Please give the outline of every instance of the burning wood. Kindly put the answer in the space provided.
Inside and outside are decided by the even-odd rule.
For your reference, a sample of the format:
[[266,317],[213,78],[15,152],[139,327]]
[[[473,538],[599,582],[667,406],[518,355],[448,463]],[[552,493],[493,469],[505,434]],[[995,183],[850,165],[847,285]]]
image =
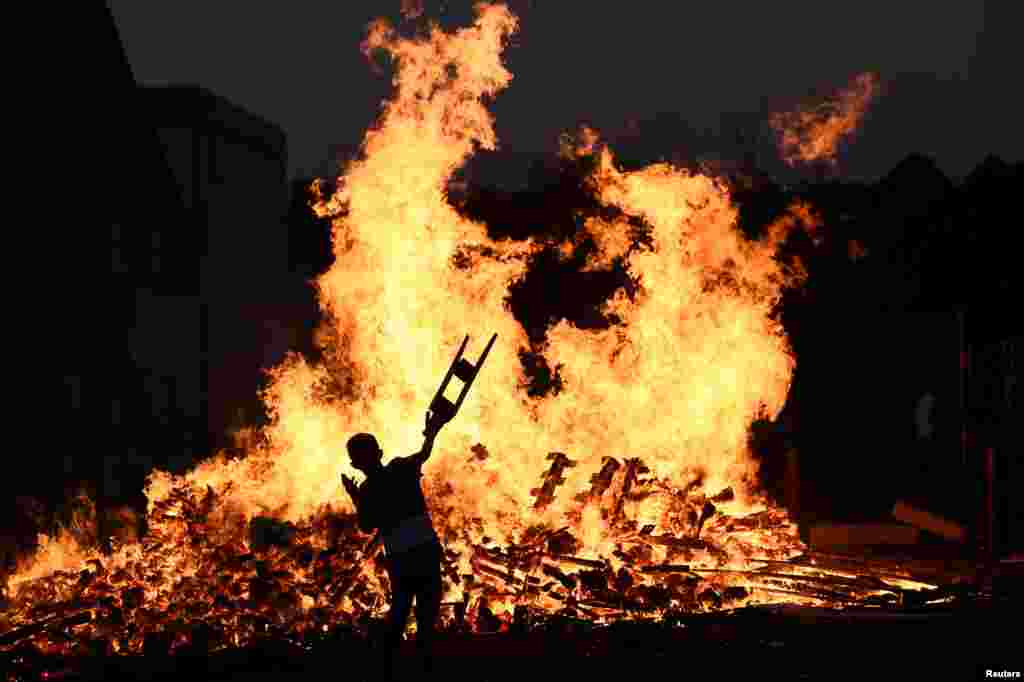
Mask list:
[[711,502],[718,503],[724,503],[732,501],[735,497],[734,492],[731,487],[727,487],[719,493],[711,498]]
[[547,553],[559,555],[569,555],[577,550],[579,543],[575,537],[568,528],[564,528],[546,538],[546,545]]
[[800,591],[769,587],[767,586],[757,586],[755,589],[760,592],[810,599],[820,602],[827,602],[828,600],[821,596],[817,595],[812,595],[806,594]]
[[[151,512],[165,524],[156,535],[176,544],[145,543],[126,560],[90,558],[81,572],[60,572],[16,584],[11,601],[12,627],[0,637],[0,647],[30,640],[50,651],[71,645],[55,633],[73,625],[83,633],[106,634],[120,651],[140,650],[148,637],[173,621],[189,627],[203,625],[234,634],[208,646],[229,646],[259,634],[258,618],[283,631],[358,622],[366,614],[381,614],[386,604],[386,578],[375,558],[367,553],[367,540],[345,516],[303,524],[283,523],[267,517],[254,517],[238,537],[245,537],[249,546],[231,541],[219,545],[167,532],[180,523],[195,530],[205,513],[202,500],[215,499],[208,489],[195,505],[180,491]],[[463,601],[478,600],[472,627],[481,629],[509,627],[481,598],[491,605],[529,599],[542,609],[560,607],[596,620],[632,612],[678,609],[702,610],[732,607],[763,595],[782,595],[838,605],[871,599],[884,603],[884,593],[904,593],[906,589],[867,574],[878,569],[846,557],[814,554],[791,560],[744,558],[747,563],[793,567],[787,571],[715,567],[724,528],[743,528],[738,532],[771,534],[780,526],[777,516],[761,513],[730,520],[705,499],[701,505],[705,538],[654,533],[656,523],[631,531],[625,505],[620,505],[620,546],[644,546],[704,553],[704,560],[682,564],[658,563],[650,553],[617,553],[626,564],[613,569],[608,559],[590,559],[555,549],[575,551],[580,544],[572,527],[532,528],[508,546],[470,544],[468,554],[449,547],[443,556],[449,585],[462,585]],[[190,574],[173,578],[173,548],[188,547],[192,557]],[[614,492],[619,499],[653,483],[635,482]],[[460,577],[457,565],[465,554],[472,572]],[[640,462],[632,462],[633,472],[643,470]],[[844,569],[837,575],[825,570]]]
[[497,578],[513,586],[523,586],[525,582],[521,579],[516,577],[509,572],[500,570],[481,562],[474,563],[474,569],[482,574]]
[[555,565],[545,562],[542,567],[542,570],[544,574],[557,580],[568,590],[573,590],[576,588],[577,582],[575,578],[564,573]]
[[709,501],[705,501],[696,524],[695,537],[700,535],[700,533],[706,521],[717,511],[715,506]]
[[677,537],[669,535],[662,535],[660,536],[645,536],[641,538],[622,540],[623,544],[636,543],[642,543],[652,545],[658,545],[668,547],[694,549],[705,549],[709,547],[708,543],[702,540],[696,538],[682,537]]
[[547,459],[552,460],[552,464],[544,477],[543,485],[530,491],[531,496],[536,498],[534,509],[543,510],[554,501],[556,489],[566,481],[562,475],[567,468],[574,467],[578,464],[562,453],[555,452],[548,455]]
[[600,569],[606,566],[604,562],[572,556],[549,553],[546,556],[561,563],[571,564],[596,569]]
[[11,645],[43,632],[51,631],[54,635],[67,628],[85,624],[91,622],[93,618],[92,611],[84,610],[70,616],[56,617],[40,622],[13,629],[9,632],[0,636],[0,647]]
[[[154,538],[124,560],[90,558],[81,572],[60,572],[18,585],[12,603],[22,615],[1,641],[10,643],[28,640],[63,646],[48,635],[59,619],[89,617],[77,624],[95,633],[108,632],[121,651],[137,650],[151,634],[175,619],[186,625],[219,627],[243,640],[259,633],[253,619],[267,619],[274,627],[288,630],[358,622],[364,615],[381,614],[386,604],[386,577],[365,536],[358,532],[350,516],[327,514],[296,525],[259,515],[217,544],[211,536],[196,538],[215,511],[217,496],[210,487],[200,493],[182,485],[151,509]],[[528,599],[542,608],[565,608],[597,620],[631,612],[677,609],[707,610],[745,603],[759,594],[784,594],[840,604],[896,589],[882,581],[776,571],[713,568],[728,558],[729,532],[760,533],[767,537],[785,527],[779,516],[765,512],[734,518],[725,515],[694,485],[673,495],[698,510],[687,534],[656,533],[657,524],[647,524],[638,531],[623,499],[665,489],[662,483],[637,478],[646,468],[638,458],[618,467],[609,458],[582,501],[583,507],[610,504],[618,522],[610,527],[619,547],[647,547],[647,551],[618,550],[614,557],[624,564],[613,569],[609,559],[577,556],[581,543],[574,527],[531,527],[516,541],[501,547],[484,538],[461,551],[450,545],[442,558],[448,583],[462,588],[463,601],[478,599],[473,628],[508,627],[480,598],[492,605]],[[704,559],[686,564],[657,563],[652,548],[689,552]],[[557,480],[572,460],[556,453],[546,479]],[[176,552],[187,547],[189,574],[174,578]],[[731,491],[714,496],[723,506],[730,501]],[[459,575],[462,556],[468,560],[469,574]],[[621,486],[609,484],[609,476],[620,476]],[[549,488],[551,504],[557,486]]]
[[590,480],[591,484],[590,490],[586,493],[582,493],[576,497],[576,501],[584,503],[599,503],[603,495],[610,487],[614,477],[620,466],[619,462],[615,459],[611,457],[604,457],[602,466],[600,471],[592,476]]
[[625,471],[621,490],[617,497],[612,509],[611,517],[613,524],[621,524],[624,520],[623,508],[626,501],[630,496],[631,491],[635,483],[639,474],[648,473],[649,469],[643,465],[639,458],[631,458],[626,460]]
[[640,570],[644,573],[658,574],[671,573],[678,573],[695,575],[696,573],[687,565],[658,565],[654,566],[645,566]]

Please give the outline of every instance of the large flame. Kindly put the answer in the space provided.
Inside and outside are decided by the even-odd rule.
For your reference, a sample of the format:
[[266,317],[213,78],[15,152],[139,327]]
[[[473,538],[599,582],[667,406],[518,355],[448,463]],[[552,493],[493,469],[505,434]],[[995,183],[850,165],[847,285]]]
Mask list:
[[[500,62],[501,44],[517,23],[502,5],[483,6],[475,26],[448,36],[435,28],[427,40],[403,40],[382,23],[373,25],[365,47],[386,49],[396,61],[395,94],[365,141],[365,158],[350,165],[334,195],[320,204],[321,211],[339,213],[334,223],[335,265],[318,281],[321,303],[333,325],[330,338],[341,345],[338,369],[353,383],[350,401],[322,401],[315,390],[327,370],[296,361],[278,370],[268,398],[277,420],[270,432],[275,452],[273,482],[257,491],[270,509],[287,504],[296,516],[338,496],[337,476],[349,471],[340,444],[355,429],[375,432],[389,454],[408,454],[420,445],[423,411],[466,331],[479,341],[493,331],[499,338],[470,400],[444,434],[429,467],[431,493],[449,489],[452,525],[483,517],[489,536],[510,540],[535,520],[554,522],[572,502],[571,496],[548,507],[542,519],[530,519],[531,491],[551,452],[567,452],[578,464],[566,471],[566,489],[581,490],[606,457],[640,452],[657,477],[682,480],[697,471],[713,489],[738,484],[754,470],[745,442],[752,420],[776,414],[784,404],[793,364],[783,333],[770,314],[786,279],[773,255],[779,235],[758,244],[745,241],[736,228],[736,211],[725,188],[714,180],[662,165],[627,174],[616,172],[610,151],[603,150],[592,183],[600,199],[651,225],[654,247],[627,257],[643,289],[633,302],[621,294],[607,304],[624,322],[604,332],[582,331],[564,322],[549,331],[545,354],[551,365],[561,365],[565,389],[555,397],[527,398],[518,352],[529,342],[505,303],[509,285],[522,276],[538,243],[493,242],[482,225],[463,219],[446,201],[445,186],[453,172],[477,148],[494,149],[493,121],[480,100],[507,85],[511,77]],[[588,224],[587,228],[605,247],[604,258],[620,255],[628,224]],[[483,443],[491,457],[469,468],[463,466],[471,447]]]
[[878,91],[878,79],[875,74],[868,72],[859,75],[845,88],[832,97],[792,112],[773,113],[770,122],[777,135],[780,155],[790,165],[819,161],[835,165],[840,143],[856,131]]
[[[681,537],[678,495],[697,486],[707,491],[696,533],[734,535],[716,565],[749,557],[752,552],[793,554],[800,545],[782,510],[768,509],[752,484],[757,468],[746,443],[752,421],[776,416],[785,403],[795,362],[783,330],[773,313],[784,288],[802,280],[801,268],[784,266],[775,254],[794,226],[814,227],[814,212],[799,204],[752,242],[737,229],[737,211],[722,181],[664,164],[625,173],[594,130],[581,130],[570,151],[594,160],[588,186],[618,219],[591,219],[575,242],[561,245],[566,255],[586,236],[599,245],[586,267],[597,269],[621,262],[638,285],[633,292],[620,291],[605,305],[619,322],[604,330],[583,330],[563,321],[549,329],[542,352],[550,365],[560,367],[563,389],[555,395],[530,397],[519,353],[531,344],[506,302],[510,285],[523,278],[544,242],[491,240],[484,225],[462,217],[446,198],[447,182],[475,151],[497,148],[492,117],[483,104],[512,81],[500,55],[518,22],[505,6],[481,4],[475,24],[448,35],[436,26],[423,38],[404,38],[382,20],[371,24],[363,48],[392,55],[395,92],[364,140],[362,157],[349,164],[330,197],[321,196],[315,210],[333,217],[334,265],[315,281],[325,319],[319,336],[325,361],[317,365],[295,354],[272,370],[264,399],[273,420],[241,459],[219,454],[180,477],[156,470],[147,483],[151,539],[125,543],[106,563],[108,572],[146,578],[145,598],[167,606],[181,593],[181,580],[214,579],[213,565],[250,548],[245,525],[259,515],[296,525],[306,547],[327,549],[341,531],[325,531],[325,513],[353,511],[338,478],[354,474],[344,450],[345,440],[359,430],[375,433],[388,457],[413,453],[422,443],[423,415],[464,334],[473,337],[466,357],[473,359],[493,332],[499,337],[458,416],[444,430],[426,467],[425,487],[436,525],[464,574],[489,538],[514,545],[539,527],[572,529],[577,560],[606,559],[621,548],[623,515],[667,547]],[[68,537],[44,538],[43,551],[21,566],[13,584],[81,566],[101,556]],[[335,605],[313,592],[285,609],[346,609],[382,603],[342,590]],[[367,586],[360,594],[383,592],[381,576],[355,552],[343,555]],[[637,221],[648,231],[646,240],[634,240]],[[773,513],[748,522],[733,519],[758,512]],[[449,582],[449,598],[459,597],[458,579]],[[306,568],[296,570],[296,579],[313,579]],[[255,588],[239,588],[235,596],[246,599]],[[620,495],[617,509],[608,509],[613,492]]]

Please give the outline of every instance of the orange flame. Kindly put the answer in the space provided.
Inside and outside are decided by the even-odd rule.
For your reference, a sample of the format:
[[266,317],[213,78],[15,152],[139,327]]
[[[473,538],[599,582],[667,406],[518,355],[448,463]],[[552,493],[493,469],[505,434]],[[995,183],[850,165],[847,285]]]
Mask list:
[[842,90],[834,97],[802,110],[772,114],[770,124],[777,134],[780,154],[789,165],[819,161],[835,165],[839,142],[855,133],[878,90],[878,77],[870,72],[858,75],[846,89]]

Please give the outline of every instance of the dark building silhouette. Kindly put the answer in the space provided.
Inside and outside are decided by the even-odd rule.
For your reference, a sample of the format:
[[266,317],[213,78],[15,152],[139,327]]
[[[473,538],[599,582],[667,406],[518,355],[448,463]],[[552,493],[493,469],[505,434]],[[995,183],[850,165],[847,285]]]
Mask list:
[[[66,497],[66,488],[87,481],[100,497],[124,495],[127,476],[143,472],[147,462],[131,454],[144,451],[152,414],[144,373],[133,357],[132,331],[136,326],[136,291],[173,291],[182,277],[179,266],[154,268],[155,261],[175,262],[161,250],[172,244],[185,219],[180,197],[152,126],[144,118],[133,75],[125,55],[111,13],[105,3],[87,2],[70,5],[58,26],[48,33],[51,59],[18,68],[43,85],[26,100],[29,116],[13,142],[26,148],[28,164],[42,162],[44,195],[34,218],[24,222],[21,231],[33,243],[32,258],[21,265],[28,274],[18,300],[26,304],[19,321],[32,343],[23,346],[35,366],[55,367],[56,383],[33,382],[32,404],[45,412],[47,428],[31,436],[35,444],[28,456],[19,456],[16,474],[0,482],[0,527],[14,530],[2,544],[9,549],[13,538],[32,544],[35,530],[26,510],[36,505],[16,500],[31,497],[52,508]],[[59,63],[62,87],[53,87],[52,64]]]
[[[180,286],[164,295],[139,292],[139,307],[149,309],[146,341],[139,351],[149,353],[161,376],[171,378],[182,407],[192,414],[205,413],[208,447],[223,445],[223,431],[242,405],[247,413],[254,409],[260,368],[276,363],[288,348],[288,334],[267,309],[279,301],[288,276],[286,215],[288,198],[286,144],[284,132],[277,126],[198,86],[143,87],[140,91],[147,120],[152,121],[182,198],[186,220],[169,252],[192,254],[178,261],[183,265]],[[198,367],[164,351],[167,338],[175,338],[201,358]]]
[[[101,515],[105,505],[130,503],[144,509],[143,478],[156,466],[178,471],[219,445],[239,406],[252,413],[262,368],[276,363],[292,343],[295,287],[287,276],[287,234],[283,224],[288,198],[285,136],[280,128],[203,89],[194,86],[138,87],[107,5],[78,3],[67,18],[76,28],[59,42],[68,88],[53,89],[52,99],[38,102],[38,156],[60,169],[45,218],[25,230],[39,236],[39,252],[47,257],[34,270],[48,293],[36,296],[24,323],[34,333],[33,356],[58,368],[54,391],[38,390],[51,425],[15,477],[4,479],[0,525],[30,544],[36,530],[18,496],[36,498],[52,508],[60,504],[76,481],[92,483]],[[97,274],[97,265],[110,264],[110,275]]]
[[[110,288],[80,309],[82,329],[90,329],[97,344],[83,344],[64,375],[70,389],[69,418],[79,431],[61,450],[65,479],[91,481],[103,502],[141,498],[141,480],[154,463],[164,463],[166,455],[160,445],[174,443],[166,437],[177,399],[167,402],[166,393],[175,394],[174,382],[141,363],[137,345],[139,291],[165,295],[186,291],[195,276],[195,249],[186,239],[188,217],[154,128],[145,116],[145,108],[109,11],[105,6],[94,22],[81,27],[84,34],[102,36],[86,53],[93,55],[89,78],[103,85],[102,94],[92,105],[82,104],[88,113],[81,118],[69,117],[69,135],[95,167],[82,174],[97,231],[110,233]],[[92,279],[84,272],[81,281]]]

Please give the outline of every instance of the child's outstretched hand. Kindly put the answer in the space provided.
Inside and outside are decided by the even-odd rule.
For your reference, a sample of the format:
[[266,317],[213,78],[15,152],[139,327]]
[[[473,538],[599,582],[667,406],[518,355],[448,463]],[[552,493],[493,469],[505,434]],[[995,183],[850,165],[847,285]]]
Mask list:
[[343,473],[341,477],[342,479],[343,485],[349,495],[354,501],[358,499],[359,491],[358,487],[354,480]]

